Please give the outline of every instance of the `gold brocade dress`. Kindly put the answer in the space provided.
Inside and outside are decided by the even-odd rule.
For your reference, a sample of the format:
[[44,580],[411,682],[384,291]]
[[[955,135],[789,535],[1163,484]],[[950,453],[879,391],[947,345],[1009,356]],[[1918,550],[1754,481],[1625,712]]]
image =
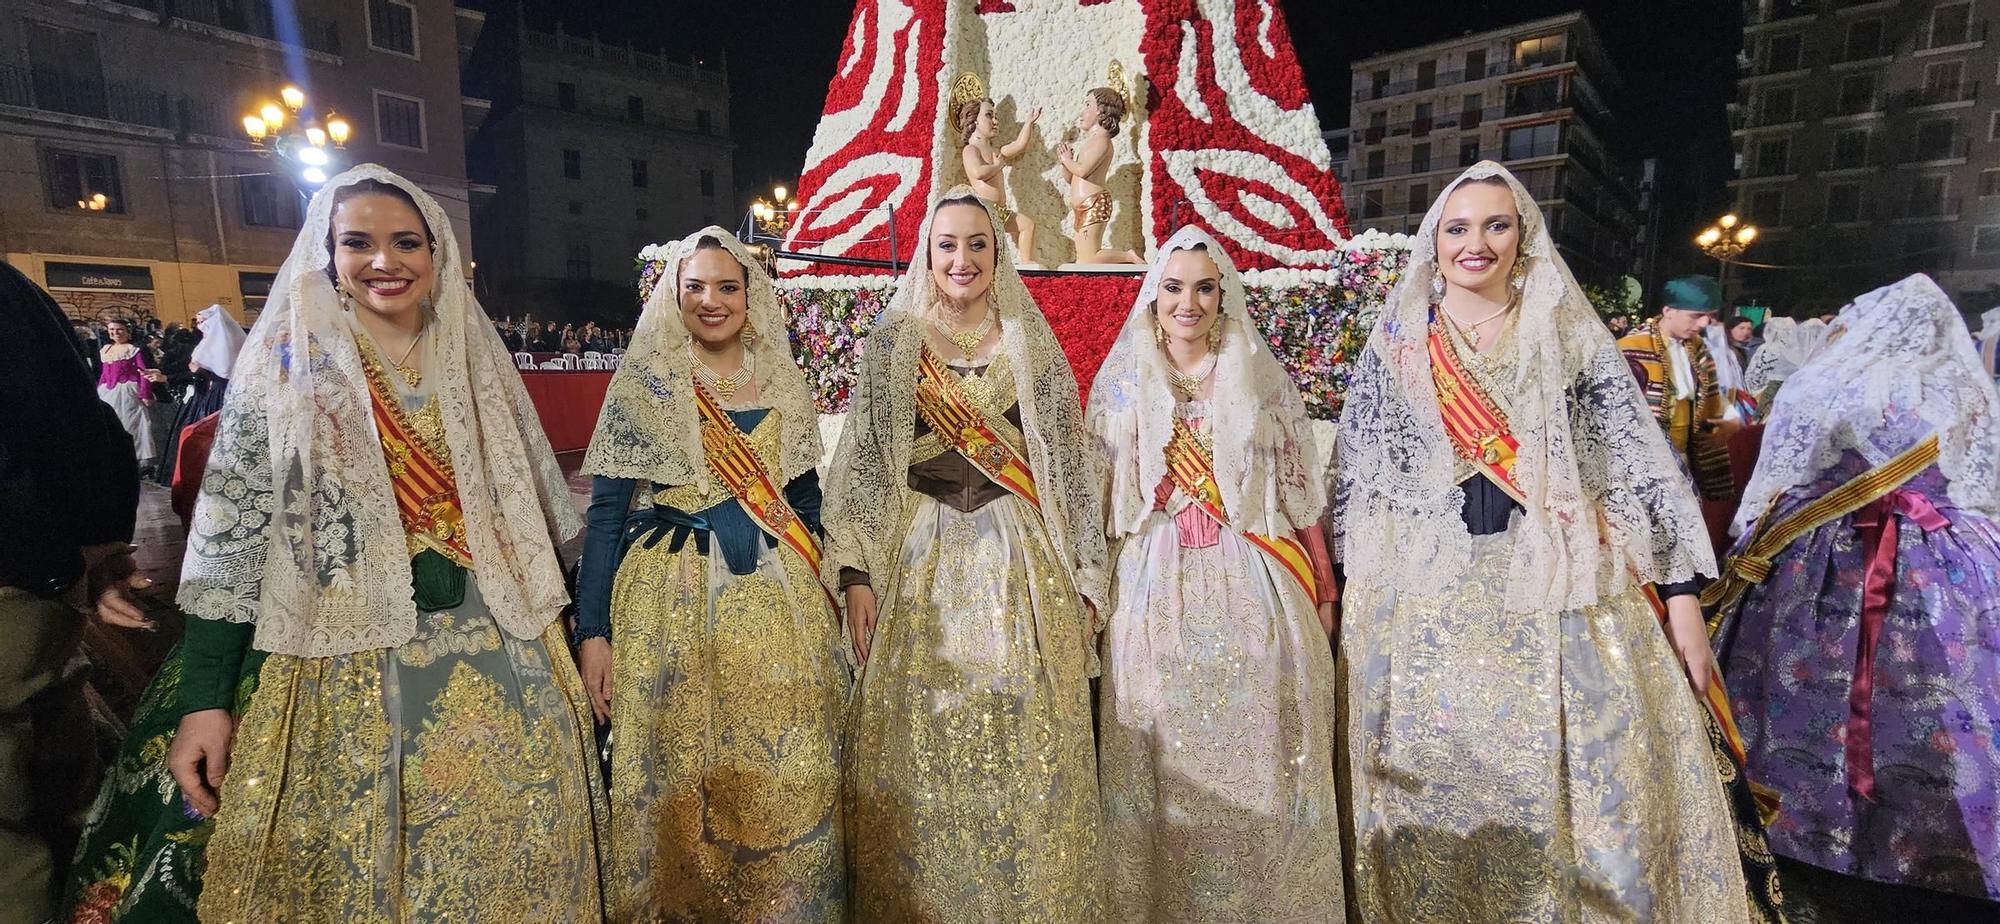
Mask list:
[[[1345,591],[1341,652],[1346,684],[1346,742],[1355,844],[1349,920],[1384,922],[1637,922],[1725,924],[1750,920],[1733,821],[1711,754],[1700,710],[1662,628],[1637,587],[1583,609],[1561,612],[1508,612],[1503,606],[1518,513],[1497,533],[1472,528],[1472,561],[1457,578],[1421,595],[1353,582]],[[1456,349],[1466,369],[1504,410],[1517,353],[1510,330],[1492,353],[1480,356],[1460,339]]]
[[[605,807],[592,749],[587,701],[558,622],[534,640],[518,639],[499,629],[468,574],[460,605],[419,614],[416,636],[400,646],[321,658],[273,654],[266,659],[236,734],[208,858],[199,917],[214,922],[312,921],[345,924],[459,920],[489,922],[593,922],[601,919],[598,852]],[[409,427],[446,468],[450,461],[435,396],[390,371],[385,377],[364,332],[354,327],[371,374],[399,394]],[[245,473],[212,469],[207,478],[244,478]]]
[[[1035,507],[991,481],[919,423],[909,472],[899,569],[872,577],[879,603],[878,620],[849,723],[847,810],[857,920],[881,924],[916,922],[1006,922],[1010,924],[1094,924],[1102,919],[1103,885],[1095,753],[1092,735],[1084,609]],[[982,370],[953,366],[969,397],[992,417],[1015,424],[1000,434],[1020,451],[1019,415],[1009,363],[1004,355]]]
[[[615,687],[611,723],[611,847],[607,888],[613,921],[834,923],[844,920],[847,896],[839,814],[841,731],[851,677],[838,624],[811,565],[784,544],[772,547],[724,486],[712,481],[706,494],[691,485],[658,489],[649,508],[626,520],[625,534],[635,536],[619,564],[610,597]],[[768,472],[777,472],[782,427],[776,410],[730,411]],[[749,574],[733,574],[721,545],[740,542],[756,565]],[[817,526],[817,483],[813,480],[808,521]]]

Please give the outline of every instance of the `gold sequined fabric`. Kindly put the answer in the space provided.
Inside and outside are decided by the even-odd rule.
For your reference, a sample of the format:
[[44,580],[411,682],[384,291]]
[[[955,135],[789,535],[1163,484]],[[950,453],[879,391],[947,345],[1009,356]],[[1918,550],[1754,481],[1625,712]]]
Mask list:
[[604,826],[604,801],[590,746],[586,702],[558,626],[534,640],[520,640],[499,629],[470,581],[465,602],[455,609],[421,615],[416,637],[401,646],[323,658],[271,654],[238,730],[208,857],[200,914],[203,921],[359,923],[457,919],[502,922],[599,922],[599,836]]
[[1085,618],[1074,586],[1033,507],[1011,495],[965,513],[913,492],[904,497],[899,563],[874,575],[881,603],[870,655],[856,694],[847,753],[847,814],[857,922],[1094,924],[1105,919],[1096,767],[1087,679]]
[[1122,922],[1334,922],[1344,920],[1339,814],[1334,763],[1335,667],[1314,603],[1299,584],[1233,531],[1224,530],[1208,548],[1183,548],[1174,518],[1156,510],[1139,532],[1124,542],[1116,558],[1117,606],[1107,622],[1100,718],[1100,780],[1105,811],[1111,920]]
[[[636,543],[622,560],[613,588],[612,822],[607,891],[613,921],[820,923],[843,922],[847,895],[839,801],[842,724],[850,686],[839,627],[808,565],[787,547],[766,549],[754,574],[732,575],[718,552],[704,557],[691,539],[676,552],[665,539],[650,549]],[[782,427],[772,411],[749,435],[754,448],[770,465]],[[690,500],[674,488],[655,496],[662,502]]]
[[1651,610],[1634,589],[1592,606],[1565,612],[1508,612],[1502,605],[1516,530],[1473,538],[1473,560],[1461,576],[1428,593],[1399,593],[1379,585],[1347,587],[1342,645],[1348,695],[1345,718],[1354,843],[1352,909],[1366,922],[1627,922],[1726,924],[1748,921],[1745,887],[1730,815],[1692,693]]

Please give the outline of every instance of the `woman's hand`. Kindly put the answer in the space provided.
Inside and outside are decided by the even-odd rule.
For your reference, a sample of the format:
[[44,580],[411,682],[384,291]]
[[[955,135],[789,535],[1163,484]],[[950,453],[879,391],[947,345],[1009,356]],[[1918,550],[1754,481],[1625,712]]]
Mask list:
[[1336,616],[1336,604],[1331,601],[1319,603],[1317,607],[1317,615],[1322,628],[1329,640],[1333,639],[1338,627]]
[[1708,637],[1698,598],[1690,594],[1682,594],[1665,601],[1668,614],[1668,633],[1672,644],[1679,656],[1691,686],[1698,698],[1704,698],[1713,679],[1715,669]]
[[167,765],[189,806],[203,818],[212,817],[219,807],[219,790],[227,772],[236,724],[234,718],[227,709],[209,709],[190,713],[182,717],[167,754]]
[[865,584],[855,584],[845,589],[847,625],[859,660],[863,665],[867,662],[877,615],[877,601],[872,587]]
[[612,652],[609,639],[602,637],[584,639],[579,645],[578,652],[579,668],[595,719],[600,724],[609,723],[612,694]]

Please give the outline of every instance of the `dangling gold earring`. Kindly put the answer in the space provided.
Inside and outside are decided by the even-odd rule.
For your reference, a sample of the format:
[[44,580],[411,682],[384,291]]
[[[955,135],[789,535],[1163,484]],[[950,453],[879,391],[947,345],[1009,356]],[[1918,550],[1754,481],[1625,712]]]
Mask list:
[[1219,351],[1223,335],[1223,326],[1226,321],[1226,316],[1218,313],[1216,322],[1211,328],[1207,335],[1208,346],[1211,353]]
[[1165,351],[1167,344],[1167,336],[1155,313],[1152,318],[1154,322],[1153,327],[1156,346]]
[[746,319],[740,333],[740,338],[744,345],[751,346],[757,343],[761,336],[761,334],[753,323]]
[[351,312],[353,309],[353,299],[344,286],[336,284],[335,286],[338,303],[342,310]]

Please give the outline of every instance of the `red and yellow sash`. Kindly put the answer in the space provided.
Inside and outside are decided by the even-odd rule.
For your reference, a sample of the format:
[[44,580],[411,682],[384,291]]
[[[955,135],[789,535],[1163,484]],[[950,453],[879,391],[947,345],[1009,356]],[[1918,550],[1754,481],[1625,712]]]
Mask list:
[[1432,374],[1444,427],[1457,452],[1518,502],[1525,503],[1525,497],[1513,475],[1520,443],[1512,434],[1505,414],[1464,371],[1440,321],[1433,320],[1428,338]]
[[[1177,488],[1217,522],[1225,526],[1229,524],[1214,474],[1212,456],[1185,420],[1176,418],[1165,452],[1168,474]],[[1311,560],[1303,546],[1295,538],[1266,536],[1245,530],[1240,533],[1247,541],[1269,555],[1300,584],[1310,599],[1318,600]]]
[[939,363],[927,347],[921,355],[916,401],[917,408],[924,421],[944,444],[962,455],[991,480],[1040,510],[1039,496],[1031,468],[995,431],[978,408],[965,396],[952,374]]
[[413,554],[428,547],[462,567],[471,568],[472,561],[466,537],[463,508],[458,497],[451,465],[418,434],[405,411],[399,394],[385,381],[383,368],[371,362],[366,364],[373,415],[389,471],[401,520]]
[[748,438],[708,392],[697,381],[694,390],[701,419],[701,435],[708,467],[762,530],[797,553],[811,568],[815,576],[820,576],[823,555],[821,544],[791,508],[750,444]]

